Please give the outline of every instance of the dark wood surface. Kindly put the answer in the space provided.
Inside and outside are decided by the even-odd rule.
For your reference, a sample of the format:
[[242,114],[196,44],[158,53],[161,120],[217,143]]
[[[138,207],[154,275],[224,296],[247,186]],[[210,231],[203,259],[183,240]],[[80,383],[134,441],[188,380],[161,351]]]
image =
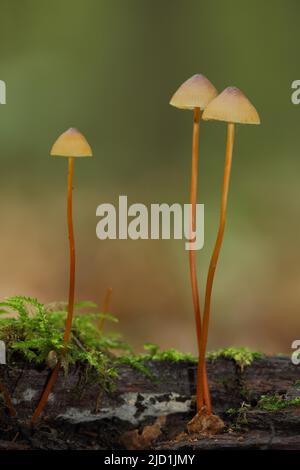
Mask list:
[[[259,448],[300,449],[300,405],[273,412],[263,411],[257,404],[262,395],[279,394],[288,399],[300,396],[300,386],[296,384],[300,377],[300,367],[292,365],[289,358],[270,357],[256,360],[243,370],[232,361],[220,358],[214,361],[208,361],[208,373],[215,413],[221,416],[226,424],[226,432],[217,436],[192,438],[188,436],[178,439],[178,435],[186,430],[186,424],[196,411],[194,402],[196,366],[189,362],[150,362],[148,366],[156,380],[154,380],[125,365],[120,368],[115,392],[109,395],[104,393],[96,382],[88,382],[81,368],[72,368],[66,376],[62,370],[37,429],[31,429],[28,423],[46,382],[49,371],[35,369],[28,366],[0,366],[0,377],[11,393],[18,415],[17,420],[8,417],[3,403],[1,401],[0,449],[116,449],[141,447],[190,450],[195,449]],[[249,404],[246,415],[230,415],[226,412],[231,408],[237,409],[244,403]],[[164,420],[158,425],[158,421],[162,416]],[[153,438],[143,438],[149,435]]]

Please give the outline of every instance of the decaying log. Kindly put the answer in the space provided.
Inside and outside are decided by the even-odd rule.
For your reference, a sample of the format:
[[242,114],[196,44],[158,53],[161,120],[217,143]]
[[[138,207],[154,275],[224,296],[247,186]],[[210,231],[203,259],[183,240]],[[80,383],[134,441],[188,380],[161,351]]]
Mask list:
[[[34,429],[29,428],[29,422],[47,379],[49,371],[36,369],[27,365],[0,366],[0,378],[7,386],[18,414],[16,420],[8,417],[3,403],[1,403],[0,448],[14,446],[35,449],[115,449],[140,447],[178,449],[245,448],[300,448],[300,407],[294,406],[272,413],[258,408],[257,403],[262,394],[283,394],[293,398],[300,396],[300,388],[296,381],[300,379],[300,368],[292,364],[289,358],[269,358],[257,359],[243,370],[231,360],[221,358],[209,362],[207,367],[215,413],[220,415],[227,425],[225,433],[209,438],[178,440],[177,436],[186,430],[186,424],[195,412],[195,403],[193,398],[195,394],[196,364],[189,362],[152,361],[147,364],[155,380],[128,366],[120,366],[115,392],[111,394],[103,393],[99,384],[91,379],[87,383],[82,368],[71,368],[67,375],[61,372],[38,427]],[[237,430],[235,419],[227,413],[228,408],[238,409],[244,402],[252,406],[247,409],[247,416]]]

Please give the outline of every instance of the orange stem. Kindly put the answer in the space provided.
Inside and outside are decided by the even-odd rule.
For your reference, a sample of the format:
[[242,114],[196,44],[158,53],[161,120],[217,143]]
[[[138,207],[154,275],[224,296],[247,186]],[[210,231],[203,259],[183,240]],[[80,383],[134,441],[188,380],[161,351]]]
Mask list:
[[[67,215],[69,239],[70,261],[70,272],[69,289],[68,310],[63,341],[64,343],[64,348],[61,355],[64,356],[66,352],[68,342],[70,337],[72,325],[74,306],[75,280],[75,246],[72,213],[72,197],[74,166],[74,158],[70,157],[68,160],[68,181],[67,204]],[[35,423],[42,412],[47,402],[50,393],[57,379],[60,367],[60,363],[59,361],[53,370],[41,397],[40,401],[32,417],[31,424],[35,424]]]
[[43,392],[40,400],[36,409],[35,410],[31,420],[31,425],[35,425],[47,402],[48,398],[55,383],[57,379],[60,367],[60,362],[58,362],[55,367],[51,373],[50,377]]
[[[110,287],[108,288],[107,289],[106,294],[104,299],[102,311],[103,313],[107,313],[108,312],[112,294],[112,288]],[[98,323],[98,328],[101,332],[102,331],[104,323],[104,318],[101,318]]]
[[0,393],[2,393],[7,408],[11,417],[15,417],[17,414],[12,402],[10,395],[5,385],[1,382],[0,383]]
[[[194,109],[193,137],[192,142],[192,163],[191,186],[190,196],[191,212],[191,232],[195,233],[196,229],[196,215],[197,193],[198,166],[199,144],[200,117],[200,107]],[[194,310],[196,325],[198,352],[200,355],[201,329],[201,317],[199,295],[196,266],[196,251],[190,249],[189,254],[190,274],[191,278],[192,294]],[[199,376],[197,376],[197,391],[196,395],[197,401],[197,411],[201,410],[205,401],[206,406],[210,407],[210,397],[207,379],[206,369],[204,372],[204,382],[201,386]],[[203,392],[202,394],[199,387],[203,387]]]
[[[232,155],[234,140],[234,126],[233,122],[228,124],[225,163],[223,182],[223,186],[221,204],[220,220],[217,237],[210,263],[209,268],[206,286],[204,311],[202,336],[201,341],[198,368],[198,375],[200,378],[200,391],[202,391],[205,381],[205,357],[208,335],[209,319],[210,315],[211,297],[214,278],[216,268],[221,247],[223,238],[226,220],[226,215],[228,196],[232,159]],[[207,414],[211,414],[212,412],[211,406],[206,408]]]
[[73,225],[72,214],[72,190],[74,167],[74,158],[70,157],[68,161],[68,185],[67,208],[68,229],[69,237],[70,264],[69,294],[68,305],[68,313],[66,321],[64,339],[64,350],[65,350],[70,337],[72,325],[74,305],[75,281],[75,245]]

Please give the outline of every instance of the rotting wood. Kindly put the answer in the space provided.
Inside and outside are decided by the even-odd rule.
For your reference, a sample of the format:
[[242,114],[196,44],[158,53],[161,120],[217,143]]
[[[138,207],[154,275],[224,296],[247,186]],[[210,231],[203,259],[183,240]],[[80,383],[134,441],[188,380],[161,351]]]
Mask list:
[[[294,366],[288,358],[273,357],[255,360],[251,366],[245,367],[243,371],[232,361],[221,358],[206,363],[216,413],[220,415],[227,425],[226,432],[211,439],[194,439],[190,436],[185,439],[178,439],[178,435],[186,430],[186,425],[196,411],[194,398],[196,385],[196,364],[189,362],[151,362],[147,365],[157,380],[152,380],[128,366],[121,366],[114,394],[102,394],[100,410],[96,406],[101,388],[97,383],[82,385],[80,368],[71,368],[67,376],[61,371],[40,423],[36,430],[30,429],[28,423],[39,398],[49,372],[45,370],[36,370],[28,365],[24,368],[17,365],[0,366],[0,378],[6,385],[13,398],[13,403],[18,413],[18,418],[11,419],[7,414],[4,403],[1,403],[0,439],[2,450],[7,440],[7,448],[12,448],[12,442],[16,435],[15,448],[48,449],[118,449],[124,447],[124,435],[135,435],[139,445],[143,440],[146,426],[152,426],[160,416],[164,416],[163,425],[154,442],[147,444],[153,448],[186,449],[235,448],[300,448],[300,406],[295,406],[271,413],[261,409],[256,405],[261,395],[274,394],[282,394],[294,398],[300,395],[300,388],[297,382],[300,378],[300,368]],[[226,413],[231,408],[238,410],[244,402],[252,406],[246,409],[246,419],[237,431],[236,418]]]

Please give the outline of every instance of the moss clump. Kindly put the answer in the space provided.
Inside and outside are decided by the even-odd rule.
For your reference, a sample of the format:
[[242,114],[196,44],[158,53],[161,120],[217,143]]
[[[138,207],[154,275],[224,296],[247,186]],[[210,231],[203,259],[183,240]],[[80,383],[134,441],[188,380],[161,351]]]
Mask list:
[[[118,321],[113,315],[94,312],[98,305],[91,302],[82,302],[75,305],[75,314],[72,327],[71,337],[67,347],[67,352],[64,357],[60,358],[63,347],[63,336],[67,313],[66,306],[56,305],[47,306],[30,297],[16,296],[7,299],[0,303],[0,314],[17,314],[12,317],[2,316],[0,323],[0,339],[5,342],[8,354],[9,361],[21,360],[46,367],[49,356],[59,358],[66,371],[68,366],[74,364],[84,365],[87,370],[96,371],[97,379],[105,390],[111,390],[117,373],[112,352],[114,350],[128,350],[129,346],[121,341],[120,337],[114,334],[105,334],[98,328],[97,323],[101,319],[112,322]],[[83,313],[82,309],[90,311]]]
[[160,350],[159,346],[155,344],[151,343],[145,343],[144,348],[146,352],[136,356],[136,358],[140,360],[145,362],[150,360],[155,361],[163,361],[180,362],[182,361],[197,362],[197,358],[196,358],[190,353],[183,353],[173,348],[164,351]]
[[167,350],[161,351],[158,345],[151,343],[146,343],[144,346],[145,352],[140,354],[124,354],[117,360],[121,364],[126,364],[140,371],[149,377],[153,379],[155,378],[146,364],[150,361],[164,361],[179,362],[184,361],[193,362],[197,363],[197,359],[192,354],[188,353],[183,353],[172,348]]
[[[103,329],[99,327],[100,321],[117,322],[116,318],[110,314],[98,312],[96,303],[87,301],[76,304],[71,333],[66,355],[60,357],[63,349],[63,337],[67,312],[67,305],[56,303],[44,305],[33,298],[21,296],[15,296],[0,302],[0,339],[5,342],[10,363],[21,360],[43,367],[51,366],[49,358],[60,360],[65,370],[72,364],[83,366],[89,371],[96,372],[97,379],[105,390],[111,390],[115,382],[119,364],[127,364],[149,377],[154,378],[149,367],[149,361],[168,361],[175,362],[186,361],[197,363],[197,358],[189,353],[183,353],[175,349],[161,350],[156,344],[148,343],[144,345],[145,352],[135,355],[129,345],[123,342],[120,336],[114,333],[103,333]],[[209,359],[216,359],[222,356],[233,360],[242,368],[246,365],[250,365],[253,360],[263,356],[259,353],[254,353],[245,348],[229,348],[206,354]],[[6,314],[15,314],[9,318]]]
[[260,408],[266,411],[275,412],[289,407],[296,406],[300,405],[300,397],[290,400],[285,399],[284,396],[278,395],[274,395],[270,396],[266,395],[262,395],[258,403],[259,408]]
[[[167,360],[175,362],[184,361],[196,361],[196,358],[189,354],[182,353],[174,349],[161,351],[157,345],[149,343],[144,345],[145,353],[135,355],[128,344],[122,341],[120,335],[104,332],[98,327],[100,319],[114,323],[118,321],[113,315],[96,311],[97,305],[89,300],[75,304],[75,314],[73,320],[71,335],[66,354],[62,359],[60,356],[63,349],[63,337],[68,305],[60,303],[55,303],[44,305],[33,298],[21,296],[15,296],[0,302],[0,314],[4,314],[0,319],[0,339],[5,342],[10,363],[21,360],[42,367],[47,367],[53,358],[60,359],[65,370],[72,364],[80,365],[91,371],[96,371],[97,379],[105,390],[111,390],[114,384],[119,364],[127,364],[149,377],[154,378],[147,364],[150,361],[162,361]],[[14,314],[14,316],[7,317],[7,314]]]
[[210,352],[207,354],[207,358],[213,360],[221,357],[232,360],[243,370],[244,367],[251,365],[254,360],[263,358],[263,354],[259,352],[253,352],[247,348],[236,348],[232,347],[230,348],[221,349],[219,350]]
[[242,426],[244,426],[248,424],[248,420],[247,415],[248,411],[251,409],[251,405],[245,402],[243,402],[239,408],[231,408],[226,411],[227,415],[234,418],[235,422],[231,429],[237,430],[240,430]]

